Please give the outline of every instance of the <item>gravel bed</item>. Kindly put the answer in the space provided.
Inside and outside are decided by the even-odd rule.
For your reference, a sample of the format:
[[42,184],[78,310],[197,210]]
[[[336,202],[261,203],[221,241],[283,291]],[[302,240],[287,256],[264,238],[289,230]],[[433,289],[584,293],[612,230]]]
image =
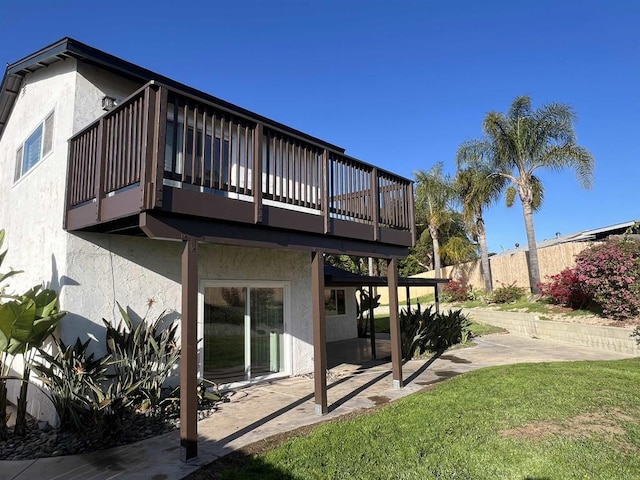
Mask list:
[[[97,430],[89,427],[82,432],[66,432],[56,428],[50,428],[47,423],[42,429],[35,420],[29,419],[27,433],[24,437],[16,437],[13,433],[13,428],[9,428],[9,435],[7,441],[0,441],[0,460],[21,460],[80,454],[128,444],[166,433],[175,429],[179,428],[179,418],[175,417],[163,419],[144,415],[139,415],[128,421],[126,427],[119,432],[100,435]],[[200,420],[207,418],[218,409],[214,406],[209,408],[200,408],[198,414]]]

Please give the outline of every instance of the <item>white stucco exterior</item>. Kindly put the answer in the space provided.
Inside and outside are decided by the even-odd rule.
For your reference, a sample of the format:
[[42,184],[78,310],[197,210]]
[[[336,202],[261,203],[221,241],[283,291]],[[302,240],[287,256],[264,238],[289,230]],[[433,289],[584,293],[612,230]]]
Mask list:
[[[25,271],[10,280],[11,291],[21,292],[40,282],[59,292],[60,306],[69,313],[62,321],[58,332],[67,344],[79,337],[85,341],[89,335],[102,342],[104,338],[103,318],[119,320],[116,301],[139,315],[154,318],[165,310],[176,319],[181,308],[181,243],[96,233],[67,233],[63,228],[68,147],[68,139],[104,113],[101,107],[102,96],[108,95],[120,102],[142,85],[69,58],[26,76],[0,141],[0,227],[6,230],[5,246],[9,251],[3,266]],[[255,281],[284,282],[287,286],[286,351],[290,352],[286,373],[295,375],[313,371],[313,345],[311,301],[311,255],[307,252],[202,244],[199,249],[199,279],[236,282]],[[20,179],[14,183],[16,152],[30,134],[53,111],[55,116],[52,152]],[[356,303],[352,289],[347,289],[346,315],[327,318],[327,341],[356,337]],[[33,387],[28,410],[37,418],[51,421],[56,417],[52,405]],[[9,385],[11,401],[15,401],[18,385]],[[104,346],[96,342],[94,351],[104,353]]]
[[345,291],[345,314],[341,315],[326,315],[326,330],[327,342],[343,340],[357,337],[357,324],[355,320],[357,317],[357,305],[355,293],[356,288],[343,288]]

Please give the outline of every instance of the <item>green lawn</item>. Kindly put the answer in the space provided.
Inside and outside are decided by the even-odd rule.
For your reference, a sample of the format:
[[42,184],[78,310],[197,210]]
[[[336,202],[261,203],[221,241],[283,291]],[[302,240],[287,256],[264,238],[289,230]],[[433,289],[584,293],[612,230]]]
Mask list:
[[[423,308],[429,305],[434,303],[435,297],[433,293],[410,299],[411,305],[413,309],[419,302]],[[405,309],[406,305],[406,300],[404,301],[400,301],[400,307]],[[388,304],[384,304],[383,306],[388,306]]]
[[250,479],[515,479],[639,479],[640,474],[640,408],[637,389],[640,384],[640,360],[631,359],[619,361],[525,364],[487,368],[455,377],[428,391],[411,395],[389,405],[353,418],[324,423],[305,435],[292,438],[280,445],[259,455],[243,456],[237,453],[196,473],[195,478]]
[[[506,332],[506,330],[502,328],[489,325],[477,322],[472,322],[470,329],[474,336],[488,335],[489,334]],[[389,320],[389,315],[375,315],[375,333],[390,333]]]

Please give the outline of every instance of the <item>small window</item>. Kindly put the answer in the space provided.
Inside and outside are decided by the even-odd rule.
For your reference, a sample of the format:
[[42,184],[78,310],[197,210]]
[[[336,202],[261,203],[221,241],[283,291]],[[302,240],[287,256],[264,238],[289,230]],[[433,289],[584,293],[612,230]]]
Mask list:
[[345,289],[325,289],[325,313],[327,316],[342,315],[346,314]]
[[53,111],[31,134],[26,140],[18,149],[16,153],[16,163],[14,179],[16,181],[24,175],[35,166],[38,162],[52,151],[53,147],[53,121],[54,115]]

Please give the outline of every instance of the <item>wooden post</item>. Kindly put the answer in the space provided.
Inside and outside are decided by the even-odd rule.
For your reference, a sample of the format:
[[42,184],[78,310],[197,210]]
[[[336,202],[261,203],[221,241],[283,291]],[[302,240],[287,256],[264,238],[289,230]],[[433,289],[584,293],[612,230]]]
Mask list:
[[389,309],[390,317],[390,330],[391,350],[392,362],[393,388],[399,389],[403,387],[402,364],[402,356],[400,334],[400,323],[398,309],[398,284],[397,259],[393,258],[388,261],[388,274]]
[[319,415],[324,415],[328,413],[326,372],[327,368],[326,333],[325,306],[324,301],[324,267],[323,252],[312,252],[312,276],[313,334],[314,356],[314,380],[315,402],[315,413]]
[[372,359],[375,360],[376,358],[376,350],[375,327],[375,322],[373,300],[373,288],[370,284],[368,287],[368,292],[370,300],[369,307],[370,323],[371,347]]
[[182,302],[181,335],[180,384],[180,459],[184,462],[197,457],[197,372],[198,368],[197,361],[197,314],[198,272],[198,244],[196,239],[190,238],[183,241],[182,265]]
[[[159,87],[152,98],[155,100],[155,107],[153,113],[153,124],[148,127],[153,130],[154,140],[154,148],[152,158],[152,170],[149,177],[153,183],[153,194],[150,198],[149,208],[162,208],[164,187],[163,183],[166,145],[167,111],[168,101],[168,92],[166,87]],[[177,145],[177,136],[173,136],[173,142]],[[149,121],[152,121],[150,116]]]
[[410,314],[411,310],[411,306],[410,291],[410,286],[407,284],[405,287],[406,297],[406,302],[407,310]]
[[323,230],[325,234],[330,233],[330,216],[331,204],[330,200],[329,163],[329,158],[328,151],[324,148],[322,155],[322,167],[321,190],[321,201],[323,220],[324,225]]
[[99,121],[97,137],[95,173],[95,192],[96,206],[95,219],[97,223],[100,223],[102,216],[101,207],[104,196],[104,192],[106,160],[107,138],[105,117],[101,117]]
[[379,238],[380,208],[379,181],[378,173],[378,169],[374,167],[371,173],[371,183],[370,187],[371,191],[372,224],[373,226],[373,240],[378,242]]
[[263,139],[263,124],[258,122],[254,130],[254,136],[252,178],[252,191],[254,206],[254,224],[262,223],[263,219],[262,190],[262,161]]

